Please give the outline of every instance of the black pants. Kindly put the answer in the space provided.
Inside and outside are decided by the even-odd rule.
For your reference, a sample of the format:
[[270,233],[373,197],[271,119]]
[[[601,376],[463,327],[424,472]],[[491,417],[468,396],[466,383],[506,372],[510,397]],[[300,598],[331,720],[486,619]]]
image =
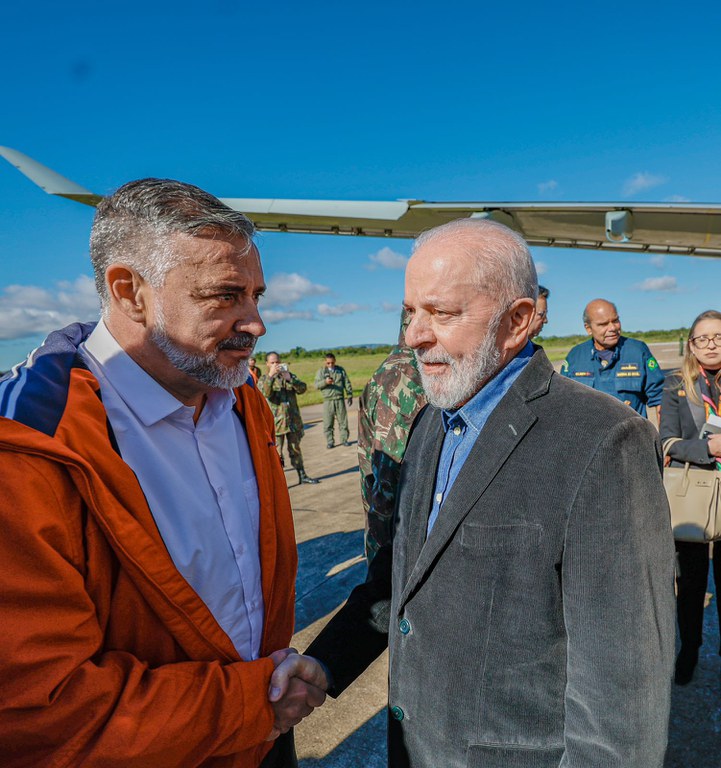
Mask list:
[[[709,544],[677,541],[675,545],[678,559],[677,596],[677,615],[682,646],[690,652],[702,645],[704,603],[708,580],[709,552]],[[716,605],[721,627],[721,604],[719,600],[719,591],[721,591],[721,541],[713,544],[713,567]]]
[[298,765],[295,751],[293,730],[291,729],[289,732],[278,737],[275,741],[271,751],[262,762],[260,768],[298,768]]

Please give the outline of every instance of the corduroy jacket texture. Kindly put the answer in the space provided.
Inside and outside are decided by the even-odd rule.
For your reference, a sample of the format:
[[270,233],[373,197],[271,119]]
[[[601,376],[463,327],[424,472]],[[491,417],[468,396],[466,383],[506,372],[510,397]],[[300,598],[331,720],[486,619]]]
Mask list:
[[393,544],[382,547],[370,564],[369,575],[306,651],[328,666],[338,695],[387,645],[390,650],[389,725],[389,767],[394,768],[661,768],[664,763],[674,651],[674,556],[668,507],[662,484],[659,441],[651,425],[617,400],[557,375],[542,350],[538,350],[490,416],[443,504],[437,522],[426,537],[444,431],[440,410],[429,407],[416,419],[402,469]]

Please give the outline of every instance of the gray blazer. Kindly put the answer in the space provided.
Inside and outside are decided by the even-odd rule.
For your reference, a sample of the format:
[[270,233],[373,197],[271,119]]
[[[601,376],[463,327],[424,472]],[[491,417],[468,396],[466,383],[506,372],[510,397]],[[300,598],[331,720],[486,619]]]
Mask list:
[[425,534],[443,435],[440,412],[428,407],[415,427],[404,462],[393,551],[380,550],[364,583],[307,651],[327,664],[339,693],[390,643],[389,764],[394,768],[661,768],[665,751],[674,650],[674,549],[661,473],[659,440],[652,426],[614,398],[555,374],[543,351],[537,348],[531,361],[491,415],[457,479],[427,540]]

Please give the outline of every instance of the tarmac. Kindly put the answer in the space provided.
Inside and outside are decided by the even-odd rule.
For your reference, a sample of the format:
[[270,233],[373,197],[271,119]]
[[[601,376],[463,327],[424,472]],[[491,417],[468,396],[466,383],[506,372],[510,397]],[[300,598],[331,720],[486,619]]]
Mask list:
[[[307,474],[320,480],[318,485],[298,485],[296,472],[289,468],[286,456],[286,473],[293,509],[299,555],[299,568],[297,582],[295,647],[303,651],[345,600],[354,586],[365,579],[366,567],[363,552],[364,517],[360,499],[356,441],[357,407],[355,402],[349,413],[351,447],[327,448],[322,429],[322,406],[310,406],[302,409],[306,430],[302,445]],[[387,654],[383,654],[338,700],[330,699],[296,728],[295,733],[300,768],[386,768],[386,748]],[[695,676],[690,686],[673,686],[668,752],[664,768],[721,768],[721,665],[715,593],[710,583],[705,617],[704,642]],[[650,346],[665,371],[679,366],[678,342]]]

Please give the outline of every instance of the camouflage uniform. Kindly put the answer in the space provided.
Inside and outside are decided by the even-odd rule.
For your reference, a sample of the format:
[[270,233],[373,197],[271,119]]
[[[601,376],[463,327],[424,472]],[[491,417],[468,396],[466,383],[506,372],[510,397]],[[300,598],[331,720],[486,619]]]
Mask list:
[[287,438],[289,458],[293,467],[300,472],[304,471],[304,467],[300,444],[304,431],[303,421],[297,401],[297,394],[303,394],[308,386],[292,373],[290,381],[284,380],[280,374],[272,377],[266,373],[259,378],[258,389],[265,397],[274,416],[277,447],[282,460],[283,445]]
[[382,545],[390,541],[393,515],[401,465],[413,421],[426,403],[414,354],[408,347],[397,346],[380,366],[366,386],[359,400],[358,445],[361,491],[366,520],[365,553],[369,563]]
[[[337,420],[341,443],[347,443],[349,435],[346,406],[344,397],[352,398],[352,387],[346,372],[342,367],[335,365],[331,373],[325,366],[318,371],[315,378],[315,386],[323,395],[323,427],[328,447],[334,447],[334,421]],[[325,382],[326,377],[333,378],[333,383],[329,384]]]

